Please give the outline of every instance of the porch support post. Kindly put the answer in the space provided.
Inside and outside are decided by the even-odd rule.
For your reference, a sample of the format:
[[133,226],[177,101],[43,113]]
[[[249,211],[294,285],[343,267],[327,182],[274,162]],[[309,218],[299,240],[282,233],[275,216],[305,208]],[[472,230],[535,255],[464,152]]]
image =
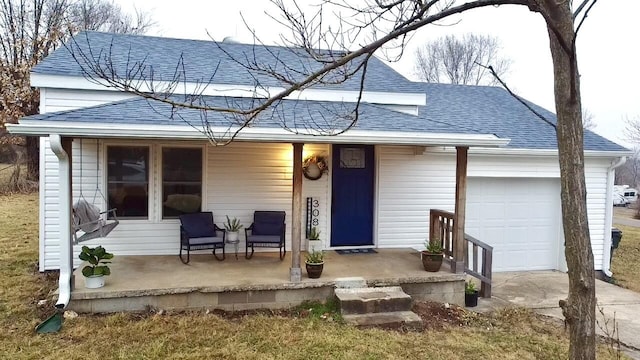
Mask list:
[[293,185],[292,208],[292,233],[291,240],[292,264],[290,270],[290,278],[291,282],[297,282],[301,281],[301,270],[300,266],[301,262],[301,243],[302,221],[302,191],[303,175],[302,162],[303,148],[304,144],[300,143],[293,143]]
[[467,254],[467,244],[464,239],[465,229],[466,198],[467,182],[467,163],[468,147],[456,147],[456,179],[455,206],[453,240],[454,244],[453,254],[452,271],[455,273],[464,273]]

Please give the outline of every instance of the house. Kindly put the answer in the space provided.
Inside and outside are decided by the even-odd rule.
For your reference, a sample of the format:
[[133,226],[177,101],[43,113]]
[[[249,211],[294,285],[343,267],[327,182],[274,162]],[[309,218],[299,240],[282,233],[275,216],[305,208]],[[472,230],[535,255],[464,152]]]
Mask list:
[[[285,210],[287,215],[287,250],[303,245],[307,222],[321,230],[324,249],[359,248],[420,248],[430,234],[430,209],[454,212],[457,236],[466,233],[493,246],[493,271],[565,270],[555,118],[549,111],[528,103],[551,122],[543,121],[503,89],[494,87],[412,83],[374,57],[368,67],[357,125],[338,136],[314,136],[295,129],[297,124],[319,121],[330,107],[351,103],[358,97],[359,79],[307,89],[281,102],[276,110],[266,110],[253,126],[240,132],[235,141],[226,146],[212,146],[200,130],[204,116],[199,110],[183,109],[177,117],[171,104],[155,102],[88,80],[69,50],[62,46],[32,70],[31,81],[41,92],[40,115],[27,117],[8,128],[12,133],[41,136],[40,225],[40,270],[67,269],[78,264],[79,244],[69,248],[70,233],[63,225],[70,217],[70,197],[90,199],[102,209],[116,208],[120,224],[104,239],[90,240],[88,244],[103,244],[117,255],[178,255],[179,243],[178,213],[211,209],[220,225],[227,214],[250,225],[254,210]],[[282,88],[283,84],[262,74],[253,74],[227,58],[231,55],[273,62],[274,56],[289,64],[306,61],[289,49],[241,44],[87,32],[76,36],[76,45],[103,59],[107,53],[114,69],[125,75],[127,66],[143,58],[158,81],[172,81],[178,62],[185,67],[184,87],[178,86],[172,96],[194,89],[197,83],[210,84],[202,91],[208,105],[252,102],[258,78],[261,87]],[[596,270],[609,272],[614,172],[630,151],[587,130],[584,143],[589,223]],[[325,156],[330,171],[316,180],[303,178],[301,189],[291,185],[301,159],[311,155]],[[226,131],[230,119],[218,113],[208,113],[205,118],[215,131]],[[291,200],[296,189],[306,201]],[[66,193],[70,173],[72,193]],[[190,195],[180,206],[179,196]],[[61,275],[61,287],[70,280]]]

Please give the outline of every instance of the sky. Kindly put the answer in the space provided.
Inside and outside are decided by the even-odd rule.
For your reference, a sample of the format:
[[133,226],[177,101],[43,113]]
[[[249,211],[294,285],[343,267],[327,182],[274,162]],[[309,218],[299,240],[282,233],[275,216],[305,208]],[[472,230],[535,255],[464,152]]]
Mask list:
[[[596,126],[594,131],[618,143],[628,146],[634,146],[625,137],[625,119],[640,117],[640,70],[637,64],[640,60],[640,23],[636,20],[640,11],[640,0],[600,0],[593,8],[580,31],[577,44],[578,58],[581,83],[582,105],[593,115]],[[517,94],[554,112],[553,72],[547,31],[542,17],[521,6],[500,6],[474,10],[447,21],[438,26],[428,26],[416,31],[401,59],[389,64],[408,79],[417,80],[414,74],[415,50],[429,40],[448,34],[462,34],[470,32],[495,36],[501,41],[503,55],[512,61],[509,71],[503,78],[509,87]],[[153,35],[180,38],[222,40],[229,35],[242,42],[252,43],[254,38],[241,19],[241,14],[265,43],[276,43],[284,29],[264,13],[277,14],[278,10],[267,0],[202,1],[192,0],[116,0],[124,9],[131,10],[135,8],[149,12],[156,25],[148,34]],[[318,3],[314,0],[300,0],[301,3]]]

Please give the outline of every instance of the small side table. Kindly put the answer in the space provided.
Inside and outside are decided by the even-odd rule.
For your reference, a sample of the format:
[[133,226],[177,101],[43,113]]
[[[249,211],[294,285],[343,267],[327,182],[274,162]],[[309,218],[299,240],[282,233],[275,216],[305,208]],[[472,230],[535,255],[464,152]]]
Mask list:
[[232,241],[227,240],[226,243],[229,244],[233,244],[234,246],[235,251],[235,255],[236,261],[238,258],[238,251],[239,245],[240,239]]

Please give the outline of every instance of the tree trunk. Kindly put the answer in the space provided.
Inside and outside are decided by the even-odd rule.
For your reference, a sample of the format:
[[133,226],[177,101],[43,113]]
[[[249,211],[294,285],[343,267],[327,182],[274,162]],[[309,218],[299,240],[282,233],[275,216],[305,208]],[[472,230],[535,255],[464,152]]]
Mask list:
[[555,83],[554,87],[557,117],[557,134],[561,181],[562,214],[565,242],[565,255],[569,271],[569,296],[567,300],[559,302],[570,329],[570,359],[595,359],[595,291],[594,262],[588,225],[584,168],[583,133],[579,78],[574,40],[574,27],[570,1],[543,0],[541,6],[547,22],[554,72]]
[[39,177],[39,137],[27,136],[26,139],[26,154],[27,176],[27,180],[38,181]]

